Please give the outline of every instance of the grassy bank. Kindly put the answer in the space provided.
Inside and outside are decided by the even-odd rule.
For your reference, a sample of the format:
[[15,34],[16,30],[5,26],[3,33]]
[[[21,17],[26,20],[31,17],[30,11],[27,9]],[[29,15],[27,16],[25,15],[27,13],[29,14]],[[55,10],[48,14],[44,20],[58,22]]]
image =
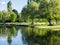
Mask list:
[[55,25],[57,26],[36,26],[36,28],[38,28],[41,29],[39,28],[48,29],[59,30],[60,30],[60,25]]
[[0,23],[0,25],[4,25],[11,26],[9,25],[16,26],[28,26],[30,24],[28,23]]
[[[38,27],[36,28],[40,28],[51,29],[60,29],[60,25],[51,26],[43,25],[45,24],[41,25],[41,23],[38,24],[36,23],[33,25],[32,26]],[[0,25],[19,25],[17,26],[21,25],[24,25],[31,26],[31,25],[32,24],[30,23],[23,23],[25,22],[21,23],[16,23],[18,22],[14,23],[0,23]]]

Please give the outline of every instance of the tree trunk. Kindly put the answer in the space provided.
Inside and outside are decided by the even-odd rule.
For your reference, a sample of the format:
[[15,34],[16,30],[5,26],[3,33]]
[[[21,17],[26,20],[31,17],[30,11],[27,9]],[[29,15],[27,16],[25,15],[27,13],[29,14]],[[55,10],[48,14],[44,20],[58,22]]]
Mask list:
[[56,18],[55,21],[56,19],[56,24],[58,24],[58,22]]
[[34,23],[34,19],[32,19],[32,24],[31,22],[32,26]]
[[51,23],[51,19],[48,19],[49,25],[50,26],[54,25]]

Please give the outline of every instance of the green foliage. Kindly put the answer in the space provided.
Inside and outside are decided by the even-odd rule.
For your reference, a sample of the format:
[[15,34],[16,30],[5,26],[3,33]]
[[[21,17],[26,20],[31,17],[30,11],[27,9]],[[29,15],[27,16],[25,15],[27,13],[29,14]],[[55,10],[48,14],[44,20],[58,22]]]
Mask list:
[[34,11],[39,9],[39,3],[37,3],[33,1],[31,1],[28,5],[29,10]]
[[6,22],[4,21],[9,20],[10,14],[10,13],[5,11],[1,11],[0,14],[0,21],[2,22]]
[[11,22],[15,22],[17,17],[17,16],[13,11],[10,16],[10,18]]
[[16,32],[17,34],[16,29],[17,28],[13,27],[9,30],[12,32],[10,33],[14,35],[12,36],[16,36]]
[[7,5],[7,8],[8,12],[6,11],[0,11],[0,22],[7,22],[5,21],[10,22],[15,22],[18,17],[18,15],[17,17],[18,13],[17,10],[13,9],[15,10],[12,10],[12,4],[10,0]]
[[0,13],[0,21],[2,21],[2,15],[3,15],[1,11]]
[[[20,21],[21,20],[26,22],[27,20],[31,20],[31,18],[33,23],[34,21],[34,19],[40,19],[44,20],[45,18],[50,24],[51,22],[51,20],[57,20],[55,21],[60,20],[60,0],[56,1],[58,0],[28,0],[28,2],[26,6],[24,7],[23,8],[21,13],[21,17],[20,14],[19,16],[17,10],[15,9],[12,10],[12,5],[11,1],[8,2],[7,7],[8,12],[4,11],[0,11],[0,22],[4,22],[8,20],[11,22]],[[17,20],[16,21],[16,19],[17,19]]]
[[27,6],[23,8],[22,12],[22,16],[25,20],[31,18],[32,19],[32,23],[34,18],[36,15],[37,10],[38,12],[39,7],[39,3],[35,2],[36,1],[32,1],[28,4],[27,5]]
[[22,15],[21,16],[22,20],[25,20],[23,21],[27,20],[28,14],[28,9],[25,7],[24,7],[21,13]]
[[8,20],[9,20],[10,14],[11,13],[3,11],[2,13],[3,13],[2,17],[3,21]]
[[59,4],[57,0],[52,0],[54,1],[50,0],[51,1],[46,0],[42,0],[41,2],[40,0],[40,5],[39,10],[40,18],[46,18],[50,24],[51,22],[51,20],[55,19],[59,20],[57,19],[60,19],[60,12],[59,14],[60,10],[59,6],[60,2]]
[[10,0],[7,4],[7,9],[10,13],[12,10],[12,4]]

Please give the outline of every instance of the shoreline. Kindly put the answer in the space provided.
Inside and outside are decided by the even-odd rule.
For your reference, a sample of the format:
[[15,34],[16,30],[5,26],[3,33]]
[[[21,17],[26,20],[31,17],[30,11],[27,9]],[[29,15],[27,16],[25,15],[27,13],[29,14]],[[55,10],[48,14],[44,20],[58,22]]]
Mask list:
[[41,24],[37,25],[35,24],[31,25],[30,23],[0,23],[0,27],[1,25],[10,26],[25,26],[32,27],[32,26],[37,28],[41,28],[50,29],[60,29],[60,25],[55,25],[51,26],[45,25],[39,25]]

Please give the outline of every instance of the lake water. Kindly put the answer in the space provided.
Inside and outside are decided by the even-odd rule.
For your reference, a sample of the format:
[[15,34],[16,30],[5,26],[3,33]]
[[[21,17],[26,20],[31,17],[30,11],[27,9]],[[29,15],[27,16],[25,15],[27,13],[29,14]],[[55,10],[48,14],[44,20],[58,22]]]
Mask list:
[[0,45],[60,45],[60,31],[58,30],[57,32],[54,28],[55,31],[52,30],[54,29],[41,29],[28,27],[16,27],[10,26],[12,27],[7,27],[1,26],[0,29]]

